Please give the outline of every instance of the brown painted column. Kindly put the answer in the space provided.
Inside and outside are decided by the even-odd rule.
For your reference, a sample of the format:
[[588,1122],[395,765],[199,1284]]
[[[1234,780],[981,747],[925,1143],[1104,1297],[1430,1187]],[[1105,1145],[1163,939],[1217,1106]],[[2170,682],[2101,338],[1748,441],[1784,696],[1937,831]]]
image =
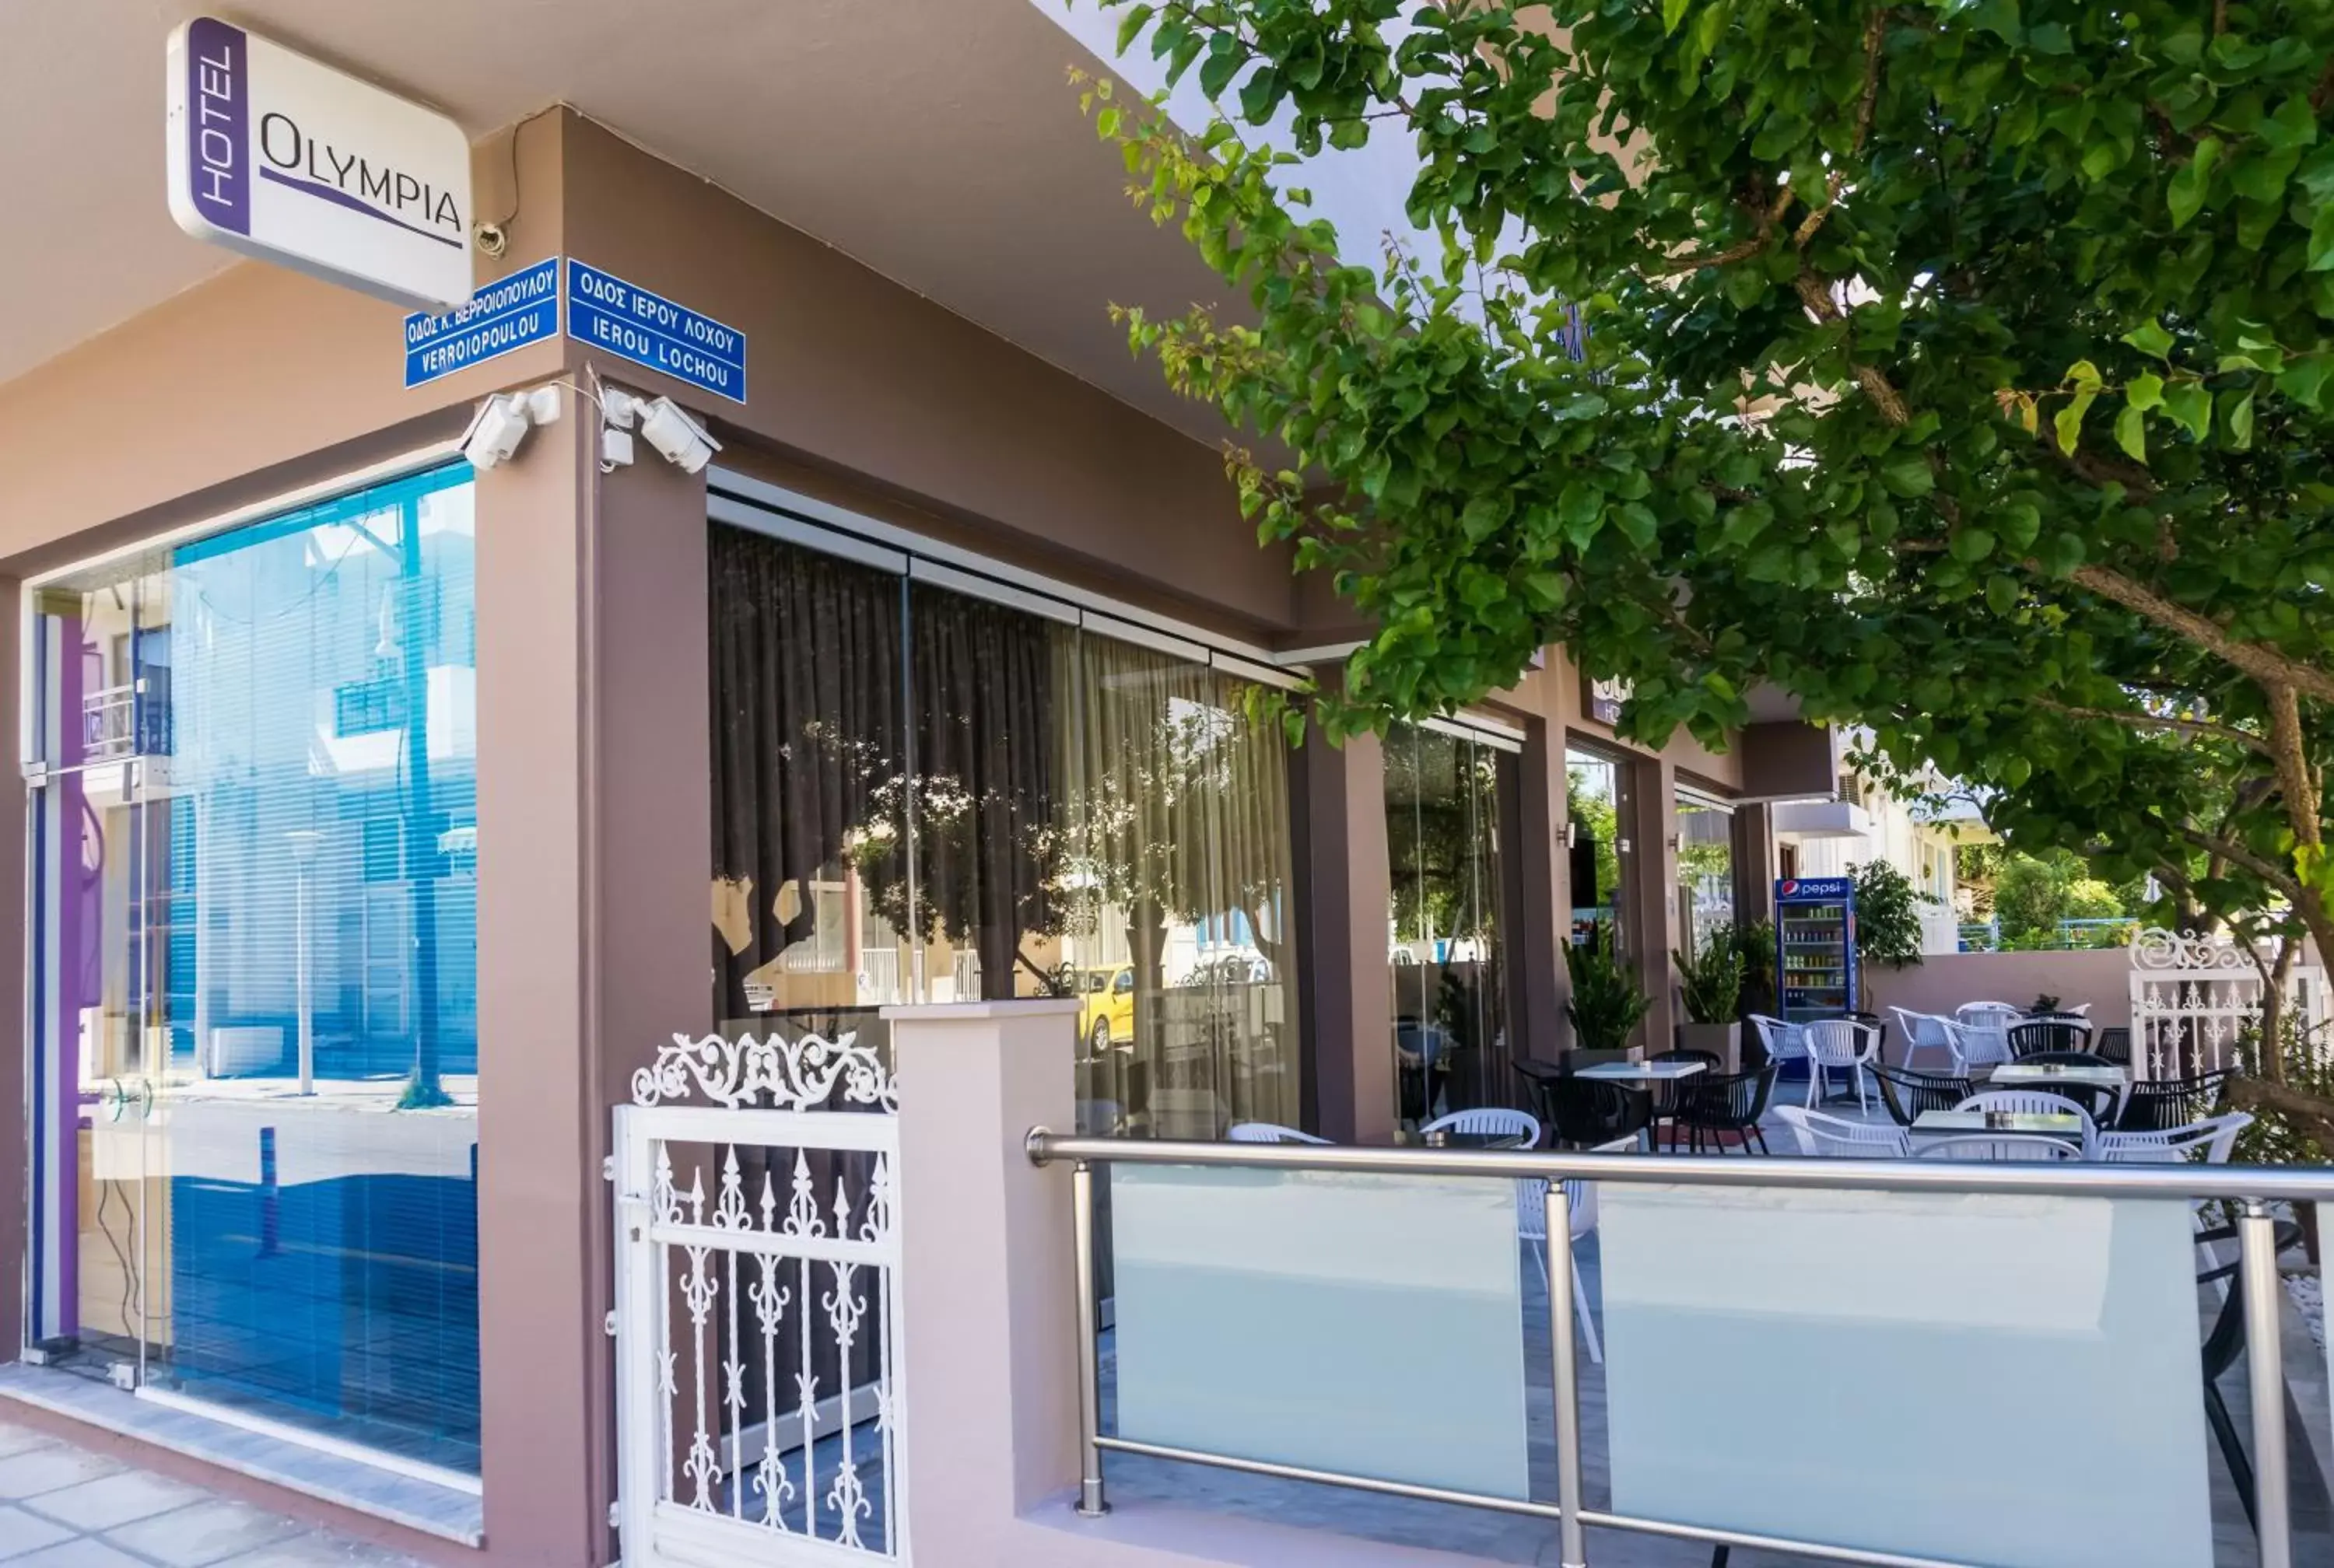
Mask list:
[[1640,756],[1625,764],[1631,774],[1628,806],[1620,828],[1633,842],[1625,906],[1632,910],[1639,977],[1653,1003],[1641,1031],[1648,1053],[1670,1049],[1674,1043],[1674,1023],[1678,1015],[1671,951],[1683,941],[1677,927],[1677,847],[1674,842],[1674,770],[1664,758]]
[[1387,1141],[1396,1125],[1397,1109],[1393,1055],[1389,947],[1390,872],[1384,815],[1383,749],[1375,736],[1359,736],[1332,746],[1316,727],[1307,740],[1301,765],[1309,924],[1306,945],[1310,962],[1314,1025],[1314,1097],[1321,1134],[1337,1141]]
[[1773,919],[1774,843],[1770,807],[1763,803],[1743,806],[1736,812],[1734,846],[1736,919],[1739,925],[1748,925]]
[[1519,767],[1519,841],[1515,848],[1520,869],[1520,904],[1514,916],[1517,945],[1516,981],[1510,991],[1519,1014],[1519,1056],[1557,1062],[1569,1036],[1563,1011],[1569,989],[1566,957],[1570,938],[1572,899],[1566,834],[1567,813],[1565,731],[1561,724],[1536,718],[1528,722]]
[[599,1294],[593,1266],[602,1219],[593,1151],[601,1143],[587,965],[588,586],[584,537],[591,421],[574,417],[533,432],[518,457],[477,476],[477,505],[479,1134],[478,1237],[483,1485],[488,1554],[497,1562],[571,1567],[607,1561],[605,1515],[594,1515],[598,1389],[608,1342],[587,1311]]
[[[612,1244],[599,1163],[609,1149],[612,1106],[630,1101],[632,1075],[678,1032],[698,1037],[715,1029],[710,964],[709,878],[711,846],[708,547],[705,481],[657,458],[642,441],[639,462],[600,479],[591,511],[592,758],[595,768],[588,806],[593,856],[586,935],[600,1093],[589,1126],[589,1288],[581,1305],[588,1331],[595,1331],[613,1303]],[[593,1380],[595,1452],[592,1517],[602,1519],[614,1496],[613,1363],[604,1339]],[[598,1563],[614,1560],[612,1536]]]

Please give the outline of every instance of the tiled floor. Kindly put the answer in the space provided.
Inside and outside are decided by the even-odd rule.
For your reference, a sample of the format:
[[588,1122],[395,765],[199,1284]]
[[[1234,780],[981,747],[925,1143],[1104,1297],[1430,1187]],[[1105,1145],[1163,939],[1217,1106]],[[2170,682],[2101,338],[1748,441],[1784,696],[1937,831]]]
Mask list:
[[33,1429],[0,1421],[0,1563],[6,1568],[420,1568],[413,1560],[226,1498],[80,1448]]

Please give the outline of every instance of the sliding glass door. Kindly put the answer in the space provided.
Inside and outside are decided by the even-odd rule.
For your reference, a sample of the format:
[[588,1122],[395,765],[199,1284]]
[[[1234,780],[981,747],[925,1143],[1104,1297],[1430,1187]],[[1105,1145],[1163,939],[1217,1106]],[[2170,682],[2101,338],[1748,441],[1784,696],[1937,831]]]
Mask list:
[[882,1034],[880,1008],[887,1003],[1071,996],[1078,998],[1080,1121],[1131,1134],[1215,1138],[1236,1121],[1297,1121],[1301,1112],[1287,752],[1275,726],[1252,714],[1249,683],[1214,668],[1203,649],[1099,631],[1075,608],[1024,591],[964,592],[911,576],[907,557],[870,550],[850,560],[741,528],[714,524],[710,547],[714,730],[714,942],[719,1009],[727,1031]]
[[33,1092],[35,1130],[31,1337],[52,1362],[228,1415],[458,1473],[477,1468],[474,533],[468,469],[456,466],[49,582],[32,591],[29,678],[35,754]]

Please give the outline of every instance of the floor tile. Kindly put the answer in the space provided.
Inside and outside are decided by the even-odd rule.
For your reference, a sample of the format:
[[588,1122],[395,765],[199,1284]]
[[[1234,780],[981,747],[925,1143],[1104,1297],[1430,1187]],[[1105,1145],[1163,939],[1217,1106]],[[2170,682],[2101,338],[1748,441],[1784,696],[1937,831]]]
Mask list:
[[44,1549],[7,1560],[9,1568],[149,1568],[139,1559],[93,1537],[79,1536]]
[[62,1445],[36,1448],[0,1460],[0,1499],[24,1499],[118,1473],[126,1467],[120,1462],[96,1454]]
[[287,1540],[308,1528],[299,1523],[237,1502],[215,1498],[111,1530],[105,1539],[171,1568],[197,1568]]
[[0,1458],[53,1445],[57,1441],[47,1434],[31,1428],[0,1422]]
[[420,1568],[412,1560],[383,1549],[321,1531],[269,1544],[252,1552],[226,1559],[213,1568]]
[[11,1505],[0,1505],[0,1561],[5,1561],[63,1541],[76,1534],[70,1527],[36,1516]]
[[25,1501],[26,1508],[83,1531],[101,1532],[201,1501],[207,1494],[182,1483],[148,1472],[129,1470],[39,1496]]

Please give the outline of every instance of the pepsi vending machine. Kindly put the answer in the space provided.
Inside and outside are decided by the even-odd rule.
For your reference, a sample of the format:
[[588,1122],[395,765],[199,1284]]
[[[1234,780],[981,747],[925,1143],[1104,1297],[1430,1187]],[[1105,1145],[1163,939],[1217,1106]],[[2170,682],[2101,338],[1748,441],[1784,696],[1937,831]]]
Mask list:
[[1853,879],[1839,877],[1779,880],[1775,885],[1778,943],[1778,984],[1781,1017],[1791,1023],[1838,1016],[1854,1009],[1857,993],[1857,980]]

